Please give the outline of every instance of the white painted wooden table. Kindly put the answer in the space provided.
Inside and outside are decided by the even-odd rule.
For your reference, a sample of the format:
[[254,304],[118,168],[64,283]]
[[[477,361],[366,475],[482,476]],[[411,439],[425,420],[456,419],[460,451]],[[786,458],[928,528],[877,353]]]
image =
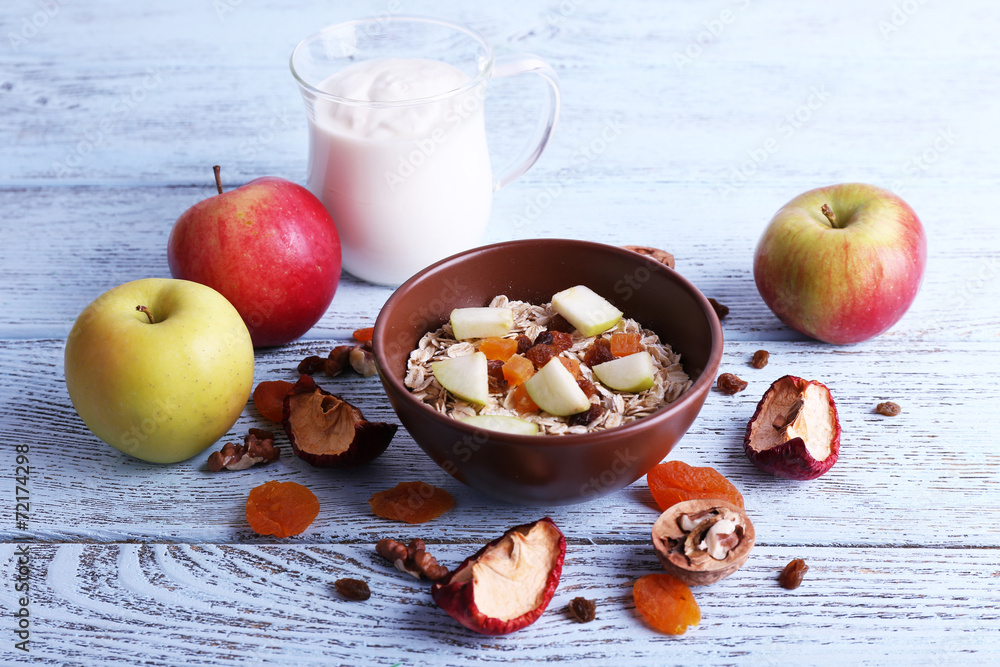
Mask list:
[[[7,664],[474,664],[563,660],[570,664],[995,664],[1000,646],[1000,429],[996,426],[1000,355],[1000,243],[996,235],[1000,153],[1000,18],[991,2],[848,0],[835,3],[650,0],[473,3],[397,0],[335,3],[221,0],[149,3],[6,0],[0,10],[0,414],[4,512],[0,551],[0,662]],[[551,235],[657,246],[676,253],[678,268],[707,294],[730,306],[723,368],[749,379],[749,389],[731,398],[712,392],[701,415],[673,454],[688,463],[714,466],[740,486],[757,527],[758,547],[738,575],[695,592],[704,620],[682,637],[659,636],[638,619],[629,590],[636,577],[659,570],[648,537],[656,512],[644,480],[590,505],[536,508],[498,504],[446,476],[401,431],[385,456],[364,469],[337,473],[312,469],[286,451],[278,464],[237,474],[210,475],[203,456],[169,467],[148,465],[119,454],[90,435],[71,407],[62,376],[63,341],[77,313],[98,294],[128,279],[168,275],[164,246],[172,223],[189,205],[212,194],[210,165],[220,162],[229,188],[265,174],[305,182],[306,121],[286,62],[296,40],[324,25],[359,15],[428,14],[470,23],[505,51],[535,51],[558,69],[563,91],[563,115],[551,146],[533,171],[497,195],[487,241]],[[783,202],[811,187],[856,179],[900,191],[922,217],[929,236],[929,266],[921,293],[905,318],[887,334],[855,347],[833,347],[805,340],[782,326],[764,306],[753,285],[750,256],[762,227]],[[482,637],[459,627],[430,601],[427,587],[388,568],[372,550],[379,537],[423,537],[450,567],[513,524],[553,516],[569,540],[562,583],[547,613],[533,626],[508,637]],[[790,483],[758,473],[742,455],[741,434],[757,400],[771,381],[785,372],[824,380],[837,398],[844,432],[841,459],[829,474],[810,483]],[[257,353],[257,379],[293,378],[296,362],[371,324],[391,290],[345,278],[330,310],[307,338],[286,348]],[[242,514],[248,488],[272,478],[303,481],[320,497],[322,513],[305,535],[284,541],[253,535]],[[415,528],[373,518],[365,501],[374,492],[408,479],[425,479],[454,493],[458,507],[440,520]],[[515,151],[529,126],[535,88],[512,79],[489,100],[492,146],[498,162]],[[345,378],[334,387],[376,419],[395,419],[375,379]],[[330,588],[342,576],[362,576],[374,590],[367,603],[347,603]],[[799,556],[812,567],[801,589],[789,593],[775,584],[779,568]],[[18,526],[16,457],[19,446],[30,460],[29,509]],[[584,626],[568,620],[564,605],[578,594],[598,600],[597,620]],[[872,413],[876,402],[892,399],[905,411],[891,420]],[[754,371],[747,360],[760,347],[771,351],[771,365]],[[261,422],[249,405],[230,438]],[[18,621],[26,627],[28,654],[18,649]]]

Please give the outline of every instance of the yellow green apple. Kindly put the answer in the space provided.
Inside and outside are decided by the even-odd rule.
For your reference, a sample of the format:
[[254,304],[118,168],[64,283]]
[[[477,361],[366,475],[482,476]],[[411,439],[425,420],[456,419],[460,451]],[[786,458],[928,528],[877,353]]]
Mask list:
[[254,358],[251,337],[239,313],[220,293],[202,284],[177,279],[144,279],[122,284],[103,294],[84,309],[69,334],[65,350],[65,379],[72,403],[87,427],[98,437],[120,451],[149,462],[170,463],[186,460],[206,449],[229,431],[246,405],[253,384]]

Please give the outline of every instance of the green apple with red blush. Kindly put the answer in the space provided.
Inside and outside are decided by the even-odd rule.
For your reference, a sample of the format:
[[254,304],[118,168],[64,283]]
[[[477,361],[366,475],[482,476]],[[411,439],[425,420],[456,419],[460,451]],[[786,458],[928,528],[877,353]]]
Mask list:
[[754,279],[762,298],[775,315],[788,326],[815,339],[834,344],[850,344],[865,341],[888,330],[907,312],[920,287],[926,262],[927,244],[924,229],[914,210],[896,194],[878,187],[857,182],[813,189],[791,200],[774,215],[757,244],[753,265]]

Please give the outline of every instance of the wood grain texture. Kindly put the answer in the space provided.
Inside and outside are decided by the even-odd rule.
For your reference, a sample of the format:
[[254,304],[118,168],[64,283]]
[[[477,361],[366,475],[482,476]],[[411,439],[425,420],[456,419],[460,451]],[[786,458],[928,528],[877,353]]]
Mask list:
[[[0,663],[60,665],[450,665],[551,662],[579,665],[993,664],[1000,645],[996,589],[1000,571],[1000,459],[995,411],[1000,363],[1000,243],[994,214],[1000,144],[1000,18],[992,4],[848,0],[826,4],[661,0],[472,3],[393,0],[129,3],[10,0],[0,10],[0,415],[0,461],[10,510],[0,525]],[[164,250],[170,227],[183,210],[213,193],[211,164],[221,163],[227,189],[267,174],[305,181],[306,121],[286,60],[299,38],[339,19],[399,14],[436,15],[477,27],[504,53],[535,52],[556,67],[564,96],[561,121],[541,161],[519,181],[496,194],[486,241],[557,236],[659,247],[676,254],[678,271],[730,308],[722,368],[749,380],[748,390],[731,397],[712,391],[697,421],[669,457],[717,468],[742,489],[759,543],[739,574],[696,592],[703,623],[678,639],[655,634],[635,614],[629,587],[638,576],[659,570],[648,536],[657,512],[643,478],[615,494],[579,506],[527,507],[498,503],[441,472],[402,428],[385,455],[363,470],[321,472],[294,457],[281,433],[279,462],[239,473],[210,474],[204,454],[169,468],[132,460],[95,439],[75,414],[63,384],[62,347],[75,317],[95,296],[128,279],[169,276]],[[816,344],[782,326],[762,302],[752,280],[752,251],[765,223],[788,199],[812,187],[845,181],[869,181],[899,192],[921,216],[930,241],[923,289],[905,318],[878,339],[847,348]],[[570,543],[562,582],[549,609],[537,624],[510,637],[484,638],[461,628],[431,602],[426,587],[380,562],[372,548],[380,537],[425,538],[440,560],[451,567],[507,528],[546,515],[556,520]],[[840,461],[819,480],[795,484],[759,473],[741,453],[745,423],[769,383],[785,373],[823,380],[836,398],[844,433]],[[392,290],[344,276],[332,307],[303,341],[257,354],[256,380],[293,378],[300,358],[327,350],[373,320]],[[317,492],[323,510],[306,534],[285,540],[256,536],[244,522],[248,489],[269,479],[298,480]],[[497,81],[487,102],[488,133],[495,166],[516,154],[532,123],[540,90],[530,80]],[[454,511],[421,527],[374,518],[366,502],[372,493],[415,478],[447,488],[458,501]],[[396,421],[377,380],[345,376],[319,382],[360,406],[371,420]],[[18,559],[29,544],[31,653],[15,650]],[[30,505],[26,529],[15,522],[17,447],[28,448]],[[369,603],[348,603],[330,589],[341,576],[363,576],[373,587]],[[775,585],[778,570],[796,556],[812,565],[802,589],[788,593]],[[578,594],[598,600],[598,620],[583,626],[568,620],[564,605]],[[265,423],[249,404],[227,440]],[[904,407],[895,419],[872,412],[885,399]],[[747,365],[754,350],[772,353],[763,371]]]

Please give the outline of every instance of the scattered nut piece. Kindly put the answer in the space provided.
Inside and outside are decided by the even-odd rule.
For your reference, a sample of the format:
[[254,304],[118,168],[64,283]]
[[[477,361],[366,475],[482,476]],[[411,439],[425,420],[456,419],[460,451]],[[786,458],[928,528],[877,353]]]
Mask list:
[[722,394],[731,395],[743,391],[748,385],[748,383],[732,373],[723,373],[718,378],[717,383],[717,387]]
[[220,451],[214,452],[209,456],[208,467],[213,472],[218,472],[224,469],[235,471],[247,469],[259,463],[267,463],[277,460],[280,455],[280,449],[274,445],[274,436],[273,432],[261,429],[251,428],[242,445],[235,443],[226,443]]
[[769,358],[769,352],[765,350],[757,350],[753,355],[750,365],[756,369],[762,369],[768,364]]
[[351,365],[356,372],[363,377],[371,377],[377,373],[373,351],[371,344],[372,343],[368,342],[361,345],[356,345],[351,349],[349,358]]
[[350,353],[354,346],[346,345],[336,346],[329,354],[325,361],[324,370],[325,374],[330,377],[335,377],[344,371],[350,363]]
[[435,558],[430,554],[426,552],[426,546],[423,540],[418,538],[412,540],[408,546],[390,538],[385,538],[376,543],[376,553],[394,564],[396,568],[418,579],[427,579],[435,582],[449,575],[448,569],[438,564]]
[[755,542],[755,532],[751,522],[742,508],[718,499],[694,499],[675,504],[662,513],[653,526],[652,539],[658,557],[665,570],[689,586],[696,586],[714,583],[732,574],[745,563]]
[[371,596],[370,588],[364,580],[349,578],[342,578],[335,581],[334,585],[338,593],[348,600],[357,601],[363,601],[368,600]]
[[660,262],[672,269],[675,269],[675,260],[673,255],[660,249],[649,247],[630,245],[626,245],[622,247]]
[[596,616],[596,602],[593,600],[588,600],[582,597],[576,597],[569,602],[568,607],[569,613],[577,622],[584,623],[590,622],[594,620]]
[[901,412],[901,407],[897,404],[893,402],[882,402],[877,405],[876,410],[877,413],[885,416],[898,416]]
[[799,587],[805,574],[809,568],[802,559],[794,559],[787,564],[779,576],[779,583],[784,589],[793,590]]
[[716,313],[720,321],[725,318],[728,314],[730,310],[727,306],[723,305],[713,298],[709,298],[708,300],[712,306]]
[[326,360],[321,357],[315,355],[311,355],[303,359],[297,366],[297,370],[300,374],[313,375],[324,370]]

